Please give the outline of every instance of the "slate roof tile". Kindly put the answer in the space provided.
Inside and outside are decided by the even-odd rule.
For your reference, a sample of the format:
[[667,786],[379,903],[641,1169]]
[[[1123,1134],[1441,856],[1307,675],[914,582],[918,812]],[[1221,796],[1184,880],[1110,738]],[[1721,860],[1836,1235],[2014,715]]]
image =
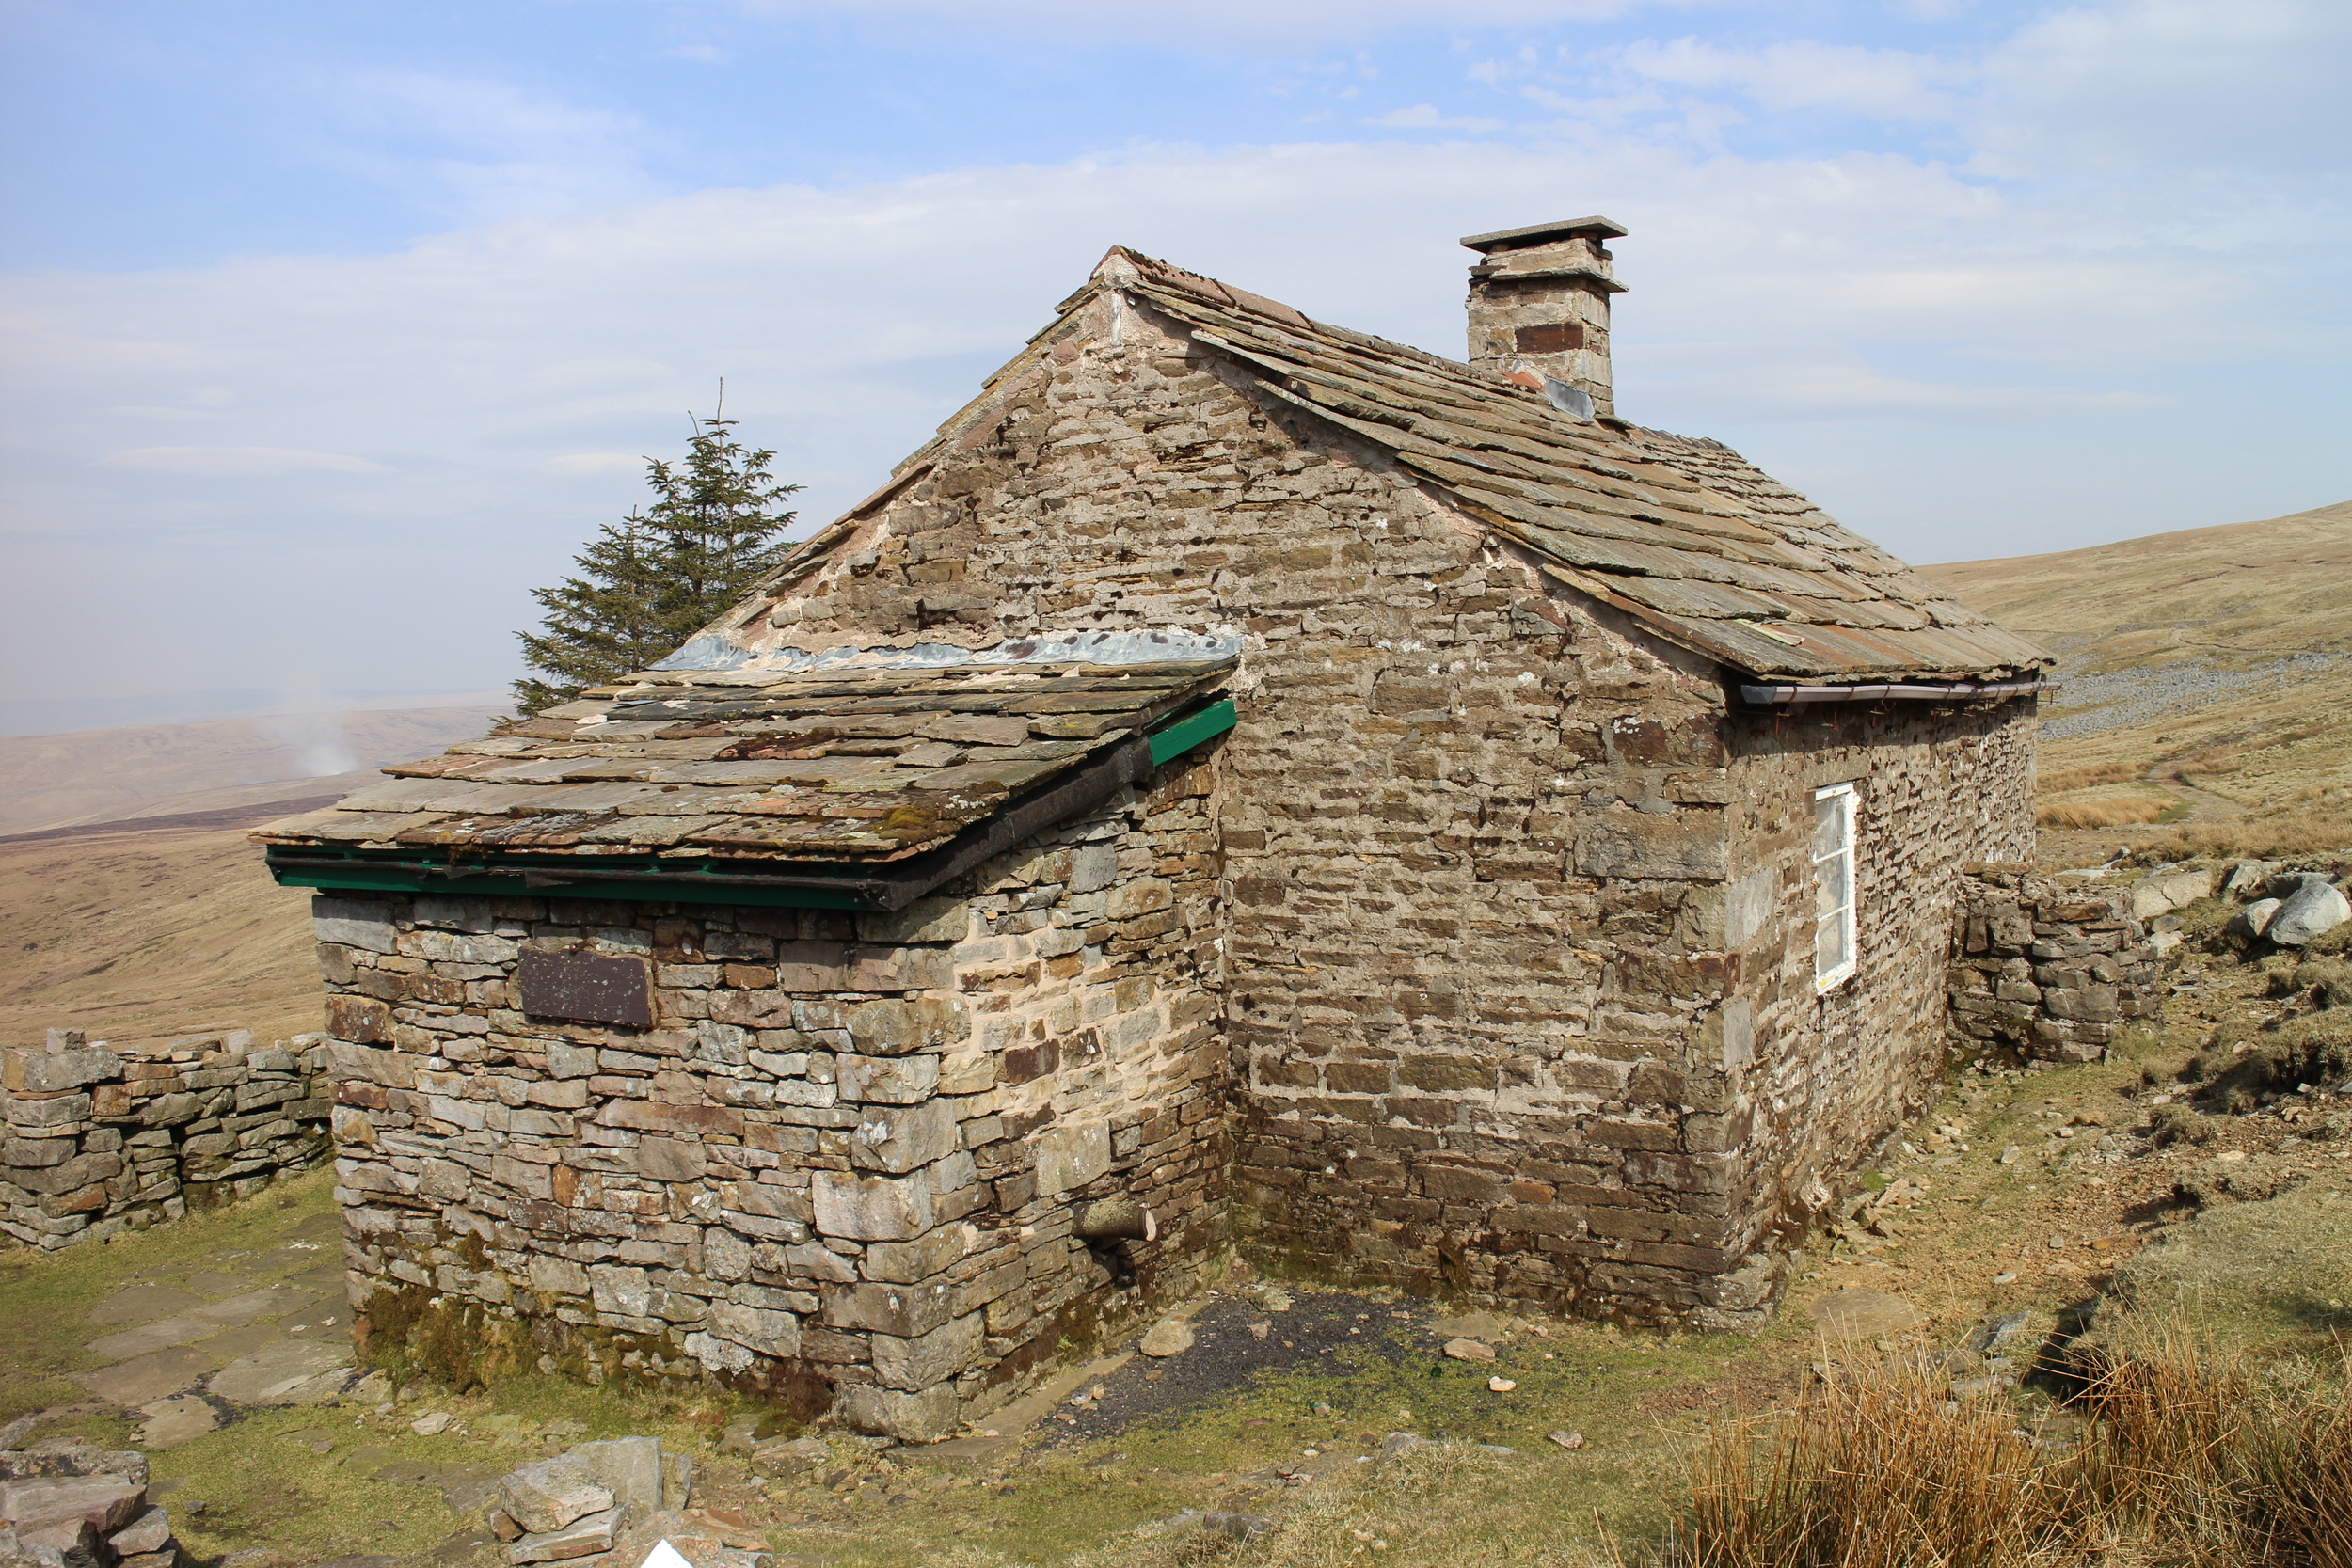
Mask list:
[[[1305,318],[1292,309],[1260,309],[1238,291],[1130,251],[1116,251],[1098,286],[1121,288],[1254,379],[1260,391],[1379,447],[1499,532],[1568,569],[1571,586],[1596,581],[1611,602],[1640,607],[1651,626],[1750,674],[1830,679],[1899,674],[1996,677],[2049,664],[2048,653],[1946,598],[1932,585],[1720,444],[1613,421],[1578,421],[1536,392],[1478,369]],[[1741,622],[1768,623],[1793,642],[1741,627]]]
[[[896,860],[931,848],[1161,720],[1208,700],[1234,667],[1231,657],[1126,665],[1071,662],[932,669],[892,667],[845,672],[652,672],[432,758],[394,767],[390,780],[349,795],[335,808],[268,825],[255,835],[269,844],[383,846],[593,856],[634,851],[806,861]],[[675,738],[679,719],[705,720],[723,717],[720,734]],[[660,721],[612,720],[660,708]]]

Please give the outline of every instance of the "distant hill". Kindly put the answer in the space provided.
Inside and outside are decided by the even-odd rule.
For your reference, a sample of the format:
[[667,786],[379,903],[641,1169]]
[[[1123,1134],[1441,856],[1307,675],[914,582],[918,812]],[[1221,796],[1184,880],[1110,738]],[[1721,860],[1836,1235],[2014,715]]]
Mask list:
[[0,965],[0,1044],[33,1042],[49,1027],[79,1027],[120,1044],[233,1026],[253,1027],[265,1040],[322,1027],[319,982],[307,912],[309,892],[275,886],[246,832],[285,811],[249,807],[194,824],[161,822],[68,830],[0,842],[0,928],[7,932],[7,962]]
[[2042,764],[2045,818],[2093,825],[2170,816],[2352,807],[2352,501],[2277,518],[2162,533],[2099,546],[2044,555],[1925,566],[1919,569],[1966,603],[2057,652],[2067,689],[2046,710]]
[[345,791],[374,780],[374,770],[389,763],[424,755],[484,733],[506,709],[485,705],[317,714],[277,714],[200,723],[142,726],[0,738],[0,835],[147,815],[185,813]]

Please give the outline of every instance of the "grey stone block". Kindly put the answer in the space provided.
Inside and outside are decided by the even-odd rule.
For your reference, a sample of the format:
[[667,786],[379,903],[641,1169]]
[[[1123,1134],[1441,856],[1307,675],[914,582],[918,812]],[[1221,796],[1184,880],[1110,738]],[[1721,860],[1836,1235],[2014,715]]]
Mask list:
[[929,1170],[898,1177],[819,1170],[810,1173],[816,1227],[819,1234],[855,1241],[895,1241],[910,1239],[932,1227],[933,1191]]
[[950,1105],[936,1100],[914,1105],[869,1105],[865,1108],[852,1137],[852,1162],[860,1167],[902,1175],[932,1163],[961,1148],[960,1125]]
[[662,1509],[662,1451],[659,1439],[647,1435],[578,1444],[565,1456],[581,1465],[596,1481],[611,1491],[612,1500],[624,1510],[627,1522],[639,1522]]
[[974,1313],[911,1338],[877,1332],[871,1338],[872,1365],[876,1375],[885,1386],[903,1390],[919,1390],[954,1378],[967,1367],[984,1338],[984,1316]]
[[923,1053],[894,1057],[837,1056],[835,1085],[839,1099],[850,1101],[912,1104],[928,1099],[938,1090],[942,1066],[937,1054]]
[[320,942],[330,942],[380,954],[393,953],[396,934],[391,924],[390,906],[387,903],[322,895],[315,896],[311,908],[314,936]]
[[[614,1508],[615,1494],[587,1465],[572,1454],[520,1466],[501,1479],[501,1490],[506,1511],[529,1534],[539,1535],[564,1530],[581,1520]],[[547,1560],[539,1557],[514,1559],[518,1561]]]
[[961,1000],[923,998],[913,1001],[877,1001],[849,1008],[847,1026],[861,1053],[879,1056],[898,1055],[945,1046],[967,1037],[970,1023]]

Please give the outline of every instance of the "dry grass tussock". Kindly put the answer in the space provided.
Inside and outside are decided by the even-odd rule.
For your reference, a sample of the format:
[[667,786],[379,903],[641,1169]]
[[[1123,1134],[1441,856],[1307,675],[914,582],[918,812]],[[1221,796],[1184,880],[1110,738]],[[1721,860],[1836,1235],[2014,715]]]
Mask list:
[[2352,1361],[2323,1372],[2304,1363],[2280,1363],[2265,1372],[2159,1334],[2093,1368],[2073,1408],[2090,1419],[2073,1442],[2035,1441],[1999,1402],[1948,1402],[1936,1385],[1919,1376],[1820,1388],[1784,1418],[1719,1428],[1696,1456],[1690,1508],[1663,1560],[1676,1568],[2352,1568]]
[[2352,796],[2292,809],[2266,812],[2223,820],[2180,823],[2162,835],[2134,844],[2133,863],[2151,864],[2195,859],[2225,860],[2245,857],[2270,859],[2324,856],[2352,851]]
[[2179,800],[2166,792],[2150,786],[2127,784],[2075,792],[2059,799],[2042,799],[2036,806],[2036,820],[2041,827],[2096,828],[2153,823],[2180,808]]
[[2121,762],[2087,766],[2043,774],[2039,778],[2037,787],[2040,794],[2050,795],[2135,780],[2144,775],[2145,768],[2137,763]]

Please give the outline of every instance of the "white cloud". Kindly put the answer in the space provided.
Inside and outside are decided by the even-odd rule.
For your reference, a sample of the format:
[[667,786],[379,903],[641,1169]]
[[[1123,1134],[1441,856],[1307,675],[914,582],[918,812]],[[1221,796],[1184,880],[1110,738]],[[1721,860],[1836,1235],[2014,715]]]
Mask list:
[[350,139],[321,151],[326,161],[463,223],[563,214],[652,198],[660,188],[645,168],[647,151],[660,138],[635,114],[579,105],[502,81],[399,71],[340,78],[318,88]]
[[[392,256],[248,257],[203,268],[121,276],[54,274],[14,283],[3,413],[16,570],[0,578],[0,621],[22,678],[152,689],[163,667],[181,684],[268,684],[299,670],[341,687],[484,687],[513,673],[512,629],[536,620],[526,590],[553,579],[596,526],[643,499],[642,453],[675,453],[722,374],[746,436],[775,448],[811,525],[863,495],[1038,326],[1110,243],[1125,243],[1291,302],[1317,316],[1458,355],[1465,233],[1590,211],[1624,221],[1615,338],[1620,406],[1632,419],[1730,440],[1902,554],[1953,560],[2284,511],[2342,498],[2315,371],[2346,356],[2333,305],[2347,238],[2333,173],[2229,121],[2211,158],[2270,173],[2223,180],[2156,135],[2146,157],[2072,106],[2077,94],[2116,96],[2118,123],[2214,124],[2210,103],[2185,115],[2178,63],[2204,35],[2153,0],[2052,16],[1965,71],[1877,52],[1720,52],[1661,44],[1575,81],[1506,57],[1491,85],[1552,95],[1565,121],[1510,141],[1399,138],[1278,147],[1147,148],[1050,165],[977,166],[862,187],[734,189],[650,198],[632,185],[634,126],[512,95],[410,92],[454,158],[494,170],[570,169],[559,199],[512,195],[525,215],[446,231]],[[1794,106],[1901,117],[1947,112],[1952,161],[1892,152],[1742,158],[1708,142],[1729,120]],[[204,409],[209,445],[121,450],[123,419]],[[1993,179],[1967,167],[2061,168],[2067,136],[2090,137],[2092,179]],[[1401,127],[1448,130],[1451,105],[1414,105]],[[2316,126],[2334,107],[2243,110]],[[2222,49],[2217,79],[2248,94],[2248,73]],[[2307,15],[2277,49],[2315,49]],[[106,606],[107,639],[87,635],[90,605]]]
[[[2177,176],[2198,171],[2264,172],[2302,182],[2301,198],[2345,195],[2345,149],[2352,139],[2352,8],[2335,0],[2118,0],[2053,10],[1990,52],[1986,60],[1986,91],[1971,133],[1983,150],[1978,166],[1991,173],[2075,174],[2169,167]],[[2190,209],[2180,216],[2192,225],[2208,214]],[[2234,204],[2233,194],[2217,192],[2223,206]]]
[[575,474],[595,474],[619,472],[642,473],[644,469],[646,459],[642,455],[619,452],[584,452],[567,454],[548,459],[544,466],[555,471]]
[[1424,103],[1391,111],[1381,116],[1366,119],[1363,123],[1386,128],[1449,129],[1484,133],[1502,130],[1506,122],[1488,117],[1462,116],[1445,117],[1433,105]]
[[262,477],[308,471],[378,473],[389,471],[386,465],[346,454],[271,447],[211,447],[169,446],[136,449],[113,453],[97,460],[103,466],[174,474],[233,477]]
[[1932,422],[1940,427],[2024,423],[2074,415],[2128,412],[2159,407],[2176,400],[2163,395],[2133,390],[2087,391],[2063,386],[1953,384],[1883,373],[1849,350],[1812,343],[1763,343],[1747,341],[1661,344],[1642,368],[1642,379],[1656,392],[1688,403],[1702,403],[1727,418],[1777,422],[1809,422],[1891,419]]
[[179,407],[153,405],[120,405],[104,410],[108,417],[146,420],[171,422],[199,420],[210,417],[206,411]]
[[1726,49],[1687,37],[1666,42],[1642,41],[1618,52],[1616,59],[1627,71],[1644,79],[1690,87],[1734,87],[1765,110],[1836,109],[1895,121],[1948,119],[1957,104],[1945,88],[1974,74],[1967,67],[1906,51],[1792,40],[1752,50]]

